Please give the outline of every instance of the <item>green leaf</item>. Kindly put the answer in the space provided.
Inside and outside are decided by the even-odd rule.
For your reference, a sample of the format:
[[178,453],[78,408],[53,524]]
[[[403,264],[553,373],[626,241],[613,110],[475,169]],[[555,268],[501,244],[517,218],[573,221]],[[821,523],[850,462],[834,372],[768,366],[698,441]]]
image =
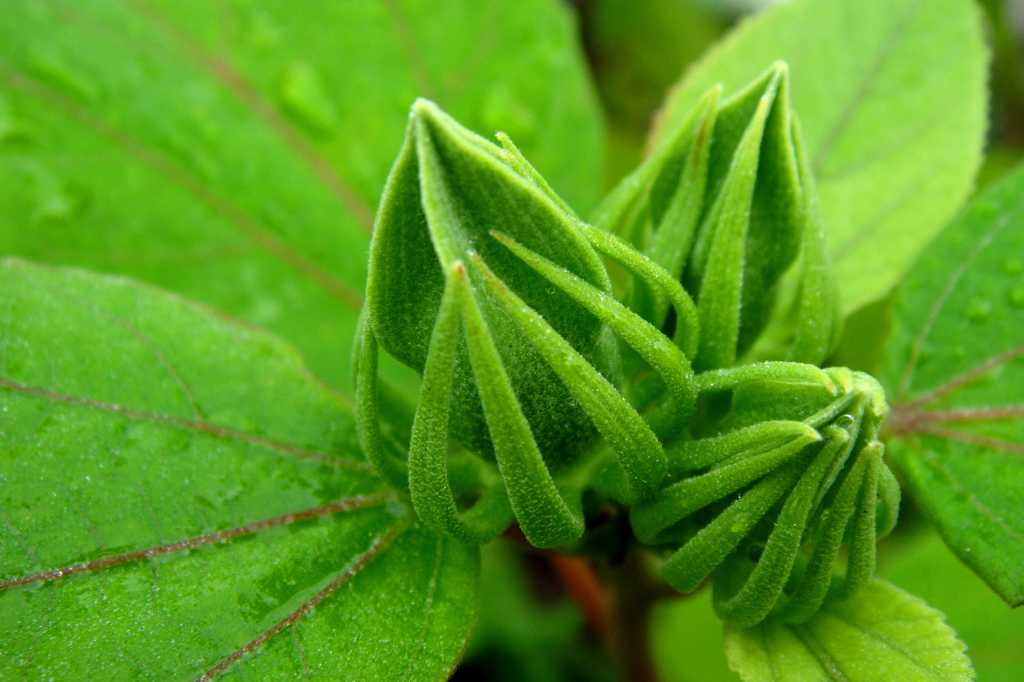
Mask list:
[[478,559],[475,551],[418,528],[407,504],[383,486],[360,454],[347,401],[311,377],[295,350],[265,333],[242,327],[174,297],[116,278],[7,262],[0,269],[4,304],[0,312],[0,429],[0,630],[13,636],[0,637],[0,679],[205,680],[204,671],[249,679],[438,680],[455,666],[474,617]]
[[1011,605],[1024,604],[1024,169],[1019,169],[965,210],[922,255],[898,293],[893,310],[893,331],[884,351],[882,375],[890,395],[895,396],[893,430],[900,438],[893,443],[893,461],[904,473],[909,489],[954,552]]
[[1024,610],[1010,608],[948,550],[938,535],[931,530],[917,534],[901,543],[885,547],[880,573],[882,577],[922,598],[946,614],[948,623],[967,645],[974,668],[983,682],[1013,682],[1024,678]]
[[704,91],[722,82],[729,97],[776,60],[786,60],[791,70],[791,97],[794,110],[799,114],[821,201],[821,212],[845,310],[849,312],[885,294],[900,278],[917,254],[969,194],[983,144],[986,104],[986,60],[977,8],[968,0],[792,0],[746,21],[691,69],[669,98],[662,131],[670,131],[689,114]]
[[723,638],[721,622],[713,612],[711,590],[703,590],[684,599],[662,600],[656,605],[651,617],[651,644],[660,679],[675,682],[737,682],[737,675],[730,671],[722,654]]
[[787,625],[772,619],[747,629],[726,624],[725,649],[730,665],[745,682],[828,682],[955,682],[975,679],[963,644],[943,621],[943,615],[917,598],[883,581],[874,580],[849,599],[826,603],[816,615],[802,625]]
[[[409,106],[418,95],[431,96],[484,135],[505,129],[562,195],[582,210],[592,206],[602,180],[600,119],[577,49],[569,12],[553,0],[525,0],[513,6],[499,0],[381,0],[296,3],[285,0],[213,3],[202,0],[25,0],[0,12],[0,107],[10,119],[0,136],[0,253],[127,274],[183,294],[270,329],[297,344],[316,373],[338,387],[347,386],[348,355],[365,278],[365,255],[374,207],[402,138]],[[405,377],[390,362],[385,374]]]

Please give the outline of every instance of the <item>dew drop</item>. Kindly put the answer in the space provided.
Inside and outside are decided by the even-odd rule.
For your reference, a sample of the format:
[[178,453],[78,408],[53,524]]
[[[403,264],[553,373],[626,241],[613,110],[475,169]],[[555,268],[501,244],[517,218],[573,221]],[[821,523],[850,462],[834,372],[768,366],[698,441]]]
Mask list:
[[536,116],[532,109],[520,99],[508,83],[499,82],[488,91],[482,104],[481,113],[483,124],[489,130],[506,132],[517,145],[528,144],[535,137],[538,125]]
[[973,323],[985,323],[989,318],[992,311],[992,306],[991,302],[983,299],[974,298],[968,302],[965,314],[968,320]]
[[280,318],[282,310],[282,306],[276,297],[265,296],[256,298],[252,303],[249,318],[254,322],[260,325],[266,326],[272,324]]
[[326,135],[332,132],[337,123],[338,116],[336,108],[321,79],[312,65],[306,62],[293,62],[287,68],[279,84],[278,93],[287,115],[314,134]]
[[1024,286],[1017,286],[1009,289],[1007,296],[1009,304],[1016,308],[1024,308]]
[[0,142],[4,142],[12,136],[17,128],[15,120],[8,101],[1,93],[0,95]]
[[385,504],[385,508],[388,513],[397,518],[406,516],[409,512],[409,508],[395,497],[390,497]]
[[837,418],[835,422],[835,425],[847,430],[851,428],[855,425],[856,421],[855,417],[850,414],[844,414]]
[[50,46],[33,48],[28,55],[28,66],[35,75],[48,84],[77,100],[91,105],[99,99],[100,89],[97,83],[79,69],[71,67],[72,62]]
[[255,10],[250,14],[245,31],[244,38],[246,43],[250,48],[262,52],[267,52],[279,46],[281,39],[281,31],[277,25],[265,11]]
[[980,202],[975,205],[973,212],[975,216],[983,218],[986,217],[991,217],[997,213],[997,208],[992,202]]
[[36,223],[49,222],[67,222],[80,215],[88,203],[89,197],[88,190],[74,183],[65,183],[48,171],[39,168],[33,175],[33,182],[35,186],[35,211],[32,217]]

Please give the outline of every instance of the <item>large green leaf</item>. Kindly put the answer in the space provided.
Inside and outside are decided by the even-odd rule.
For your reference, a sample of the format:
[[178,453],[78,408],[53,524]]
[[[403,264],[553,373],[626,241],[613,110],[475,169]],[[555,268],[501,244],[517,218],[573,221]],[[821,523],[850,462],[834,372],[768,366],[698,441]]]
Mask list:
[[171,296],[112,277],[7,262],[0,267],[0,415],[0,680],[192,680],[212,671],[237,679],[443,680],[459,657],[475,614],[477,552],[418,528],[409,506],[383,487],[359,453],[347,402],[310,376],[295,351],[273,337],[231,323]]
[[883,581],[874,580],[848,600],[826,603],[819,612],[803,625],[789,625],[769,619],[757,626],[745,629],[726,624],[725,647],[730,666],[739,673],[744,682],[941,682],[965,682],[975,678],[963,644],[944,622],[943,615],[917,598]]
[[975,575],[949,552],[937,534],[929,530],[909,538],[902,536],[904,542],[882,547],[881,576],[925,600],[946,615],[949,624],[966,644],[980,682],[1018,682],[1024,678],[1024,610],[1010,608]]
[[778,59],[788,61],[791,71],[793,107],[799,116],[820,192],[822,214],[846,312],[881,297],[896,284],[917,253],[956,210],[970,191],[983,143],[986,107],[986,60],[978,12],[971,0],[792,0],[746,21],[694,67],[669,97],[662,131],[683,120],[709,86],[722,82],[728,97]]
[[1012,605],[1024,604],[1024,171],[1023,167],[972,203],[930,246],[910,272],[893,305],[893,331],[884,351],[883,379],[894,402],[893,430],[901,437],[893,443],[893,460],[903,473],[913,495],[955,553]]
[[598,114],[577,52],[569,13],[554,0],[390,0],[295,2],[288,0],[21,0],[3,5],[0,24],[0,253],[127,274],[185,294],[284,335],[301,349],[315,372],[337,386],[347,385],[348,351],[363,288],[368,237],[375,204],[402,139],[409,107],[417,95],[429,96],[482,135],[506,130],[564,197],[582,210],[590,208],[601,185],[601,140]]

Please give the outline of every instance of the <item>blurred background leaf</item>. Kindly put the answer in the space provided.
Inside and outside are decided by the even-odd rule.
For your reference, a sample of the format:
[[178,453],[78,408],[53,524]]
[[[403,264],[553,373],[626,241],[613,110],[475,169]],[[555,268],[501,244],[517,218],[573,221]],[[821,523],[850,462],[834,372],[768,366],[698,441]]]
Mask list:
[[786,60],[791,70],[792,104],[801,122],[820,193],[822,215],[845,312],[849,313],[884,296],[899,280],[921,247],[942,227],[969,194],[981,157],[987,116],[987,52],[983,43],[979,10],[971,0],[791,0],[743,22],[689,71],[667,99],[664,130],[685,117],[707,88],[722,82],[727,97],[778,59]]
[[524,552],[516,546],[498,540],[481,548],[481,574],[479,615],[463,664],[451,682],[474,682],[482,679],[491,682],[622,682],[614,665],[586,627],[583,618],[564,590],[546,556]]
[[[409,105],[420,94],[434,99],[465,124],[487,136],[504,129],[569,202],[585,211],[599,198],[604,156],[601,118],[577,47],[572,14],[555,0],[526,0],[512,4],[495,0],[399,0],[296,2],[285,0],[25,0],[5,5],[0,21],[0,253],[130,275],[180,293],[267,328],[296,343],[318,375],[347,391],[349,346],[362,293],[369,231],[377,198],[402,139]],[[411,374],[386,369],[412,387]]]
[[978,675],[978,682],[1018,682],[1024,675],[1024,610],[1010,608],[974,574],[951,554],[934,531],[920,524],[915,529],[885,547],[881,557],[880,576],[919,597],[945,614],[948,623],[968,646],[968,653]]
[[575,0],[581,21],[582,40],[608,122],[608,140],[609,156],[607,182],[609,188],[639,163],[655,111],[661,106],[666,90],[678,80],[687,65],[700,57],[708,46],[721,35],[728,23],[725,17],[690,0]]
[[652,645],[659,673],[665,682],[738,682],[739,676],[730,670],[723,653],[723,623],[713,612],[711,589],[703,589],[693,595],[674,599],[663,602],[656,608],[652,620]]

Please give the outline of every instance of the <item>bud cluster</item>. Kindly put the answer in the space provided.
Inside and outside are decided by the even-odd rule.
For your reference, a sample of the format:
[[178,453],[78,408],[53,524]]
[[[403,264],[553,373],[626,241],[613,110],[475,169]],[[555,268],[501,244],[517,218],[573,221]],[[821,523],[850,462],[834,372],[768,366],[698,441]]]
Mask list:
[[[795,117],[788,107],[788,70],[779,64],[734,97],[722,102],[720,88],[708,92],[687,122],[663,136],[664,143],[605,200],[589,225],[577,218],[505,135],[498,146],[478,136],[423,99],[413,105],[406,136],[382,197],[370,250],[367,302],[356,344],[357,425],[364,451],[384,480],[409,496],[424,525],[467,544],[489,541],[516,520],[529,541],[539,547],[572,545],[585,534],[584,494],[627,509],[636,538],[669,556],[661,571],[668,582],[685,593],[714,576],[716,608],[724,619],[752,625],[773,612],[790,621],[804,620],[830,595],[849,595],[873,573],[875,538],[891,529],[899,497],[877,436],[888,408],[880,386],[867,374],[818,367],[836,343],[839,316],[812,181]],[[378,356],[381,349],[420,374],[422,381],[407,446],[379,408]],[[832,586],[834,566],[842,543],[850,544],[845,581]],[[789,360],[741,364],[758,355]]]
[[[730,99],[722,101],[720,85],[705,93],[688,119],[673,130],[663,131],[662,142],[646,161],[620,183],[599,206],[592,221],[600,229],[619,234],[684,283],[700,308],[701,343],[693,364],[698,371],[728,367],[749,353],[763,334],[761,354],[819,365],[835,347],[840,329],[836,290],[825,246],[815,188],[796,115],[789,107],[788,67],[780,62]],[[631,294],[639,311],[657,324],[663,324],[665,308],[652,301],[650,293],[638,287]]]
[[[832,590],[838,595],[849,595],[873,575],[875,538],[892,530],[899,501],[899,488],[882,458],[884,447],[877,436],[888,409],[881,386],[870,376],[843,368],[820,369],[797,363],[769,362],[700,374],[697,381],[703,396],[731,399],[728,411],[713,429],[717,433],[668,446],[669,476],[677,480],[631,510],[634,532],[643,543],[677,548],[661,569],[666,581],[682,592],[693,592],[715,570],[715,606],[721,618],[749,625],[760,622],[775,606],[785,620],[803,621],[815,612],[831,587],[833,570],[842,542],[850,542],[845,582]],[[803,566],[798,562],[800,549],[814,542],[814,549]]]

